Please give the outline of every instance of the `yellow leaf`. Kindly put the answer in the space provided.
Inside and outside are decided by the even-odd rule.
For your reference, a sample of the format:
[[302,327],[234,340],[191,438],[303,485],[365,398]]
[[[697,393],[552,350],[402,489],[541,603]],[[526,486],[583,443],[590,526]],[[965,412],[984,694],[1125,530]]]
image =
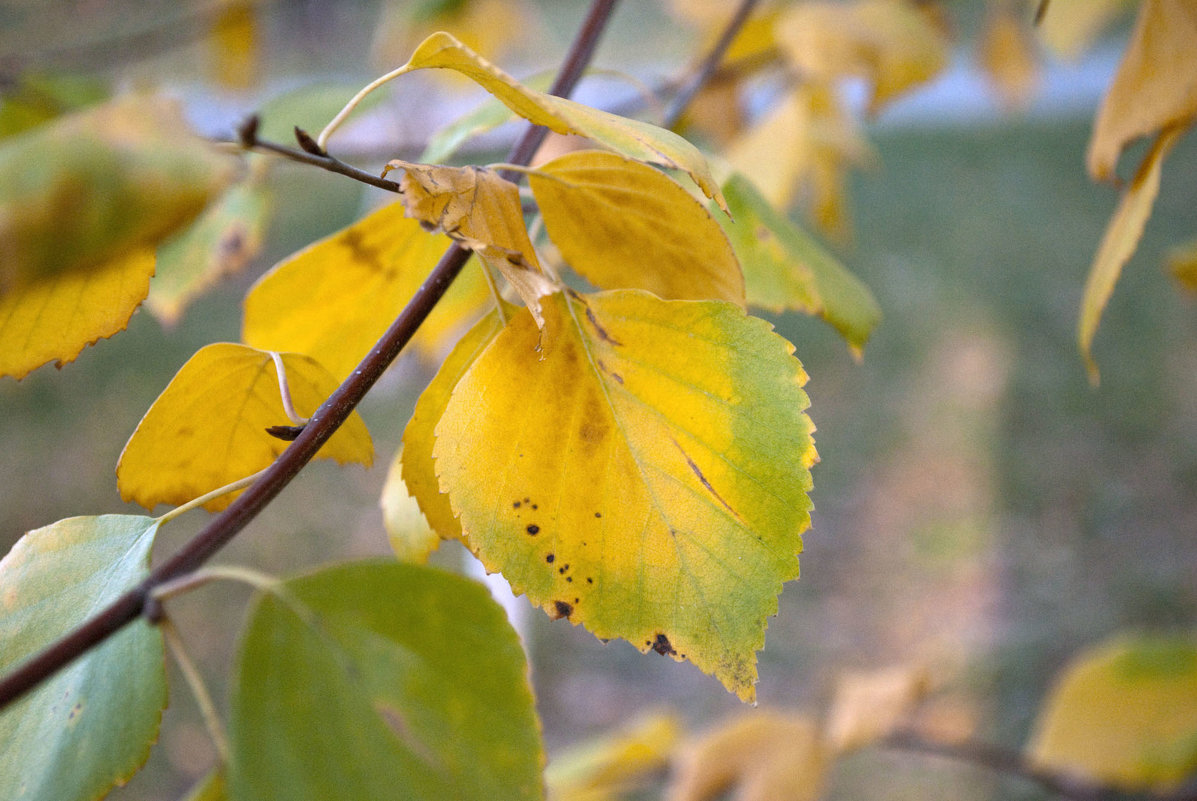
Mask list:
[[685,171],[707,195],[722,203],[705,158],[694,146],[678,135],[654,125],[616,115],[528,88],[447,33],[439,32],[430,36],[416,49],[408,63],[388,75],[392,78],[413,71],[432,68],[450,69],[469,77],[523,118],[562,134],[575,134],[585,136],[627,157]]
[[1033,91],[1038,77],[1038,63],[1029,26],[1024,16],[1018,12],[1017,7],[1006,3],[999,3],[992,6],[979,43],[979,61],[1005,104],[1011,107],[1020,107],[1028,102]]
[[435,430],[434,466],[470,547],[489,570],[500,570],[515,589],[552,614],[584,625],[598,638],[625,638],[640,649],[691,661],[745,700],[755,698],[756,656],[783,582],[797,577],[801,534],[809,524],[810,467],[816,459],[803,384],[806,378],[790,344],[773,333],[768,324],[723,301],[667,301],[635,289],[585,295],[554,293],[544,305],[546,325],[542,336],[529,315],[518,314],[480,355],[458,383]]
[[1167,259],[1169,271],[1181,286],[1192,292],[1197,292],[1197,240],[1170,249]]
[[511,49],[521,42],[534,42],[549,35],[542,30],[539,11],[530,10],[523,0],[436,0],[420,2],[409,0],[391,0],[383,5],[382,16],[375,34],[372,49],[372,61],[377,64],[392,65],[411,52],[421,39],[438,30],[452,30],[460,41],[476,52],[495,54]]
[[383,489],[380,501],[383,514],[383,521],[391,547],[398,559],[419,564],[425,563],[432,552],[439,546],[440,538],[430,527],[420,510],[415,498],[410,495],[401,474],[403,464],[401,450],[391,464]]
[[690,746],[677,762],[671,784],[665,795],[666,801],[714,801],[734,786],[736,801],[813,801],[820,797],[825,781],[828,760],[815,723],[803,715],[770,710],[759,710],[737,716],[706,733]]
[[929,682],[923,669],[904,666],[898,666],[889,669],[867,672],[850,672],[840,677],[826,723],[825,742],[834,754],[867,746],[890,735],[926,694]]
[[1077,59],[1111,23],[1137,0],[1051,0],[1045,14],[1038,27],[1039,38],[1059,56],[1072,60]]
[[253,0],[225,0],[213,26],[209,47],[211,56],[213,80],[222,86],[232,89],[245,89],[254,85],[259,73],[258,54],[258,29]]
[[1197,58],[1194,53],[1194,44],[1197,40],[1197,4],[1190,0],[1143,0],[1130,43],[1096,118],[1087,156],[1089,173],[1096,179],[1103,180],[1111,177],[1119,156],[1129,142],[1172,126],[1189,127],[1197,115]]
[[662,712],[644,716],[610,733],[569,749],[564,753],[552,757],[545,773],[550,798],[554,801],[574,801],[593,798],[615,798],[634,789],[647,778],[667,765],[680,736],[680,724],[675,714]]
[[869,111],[874,113],[889,100],[936,75],[947,64],[948,42],[930,15],[906,0],[856,0],[848,3],[828,2],[808,2],[795,5],[779,19],[776,30],[778,41],[789,60],[809,79],[825,82],[851,77],[863,77],[873,85]]
[[[268,427],[290,424],[281,400],[276,368],[270,354],[241,344],[217,343],[202,348],[180,370],[144,416],[121,454],[116,473],[122,499],[136,502],[149,509],[160,503],[180,504],[268,467],[289,444],[265,432]],[[324,368],[307,356],[291,353],[281,355],[295,408],[300,415],[310,416],[336,388],[337,382]],[[369,466],[374,458],[370,436],[356,412],[322,448],[316,457],[335,459],[338,463],[357,462]],[[236,495],[231,493],[209,502],[204,507],[215,512],[226,507]]]
[[1096,254],[1085,285],[1078,328],[1078,342],[1092,382],[1097,383],[1099,373],[1091,353],[1091,346],[1103,312],[1124,265],[1135,251],[1159,190],[1161,165],[1168,152],[1185,131],[1181,128],[1174,127],[1161,133],[1144,159],[1133,181],[1124,194],[1108,224]]
[[1165,793],[1175,789],[1197,769],[1197,640],[1191,637],[1121,637],[1079,655],[1063,673],[1041,710],[1028,752],[1032,762],[1044,769],[1079,775],[1126,790]]
[[87,270],[68,271],[53,275],[0,295],[0,374],[20,379],[36,368],[52,360],[60,364],[73,361],[87,345],[124,330],[131,316],[148,292],[155,261],[153,249],[138,249]]
[[[314,358],[340,379],[349,375],[414,294],[450,243],[446,239],[426,233],[415,220],[406,219],[401,203],[391,203],[345,229],[310,246],[278,264],[255,284],[246,297],[242,336],[245,343],[260,349],[304,353]],[[473,268],[464,270],[412,342],[428,351],[439,350],[447,337],[456,334],[482,312],[490,297],[482,276]]]
[[722,299],[744,306],[744,281],[736,256],[717,220],[681,186],[658,170],[613,153],[587,150],[561,156],[530,174],[529,181],[541,211],[547,233],[571,267],[599,288],[642,288],[666,299]]
[[235,163],[188,130],[178,106],[151,96],[134,96],[117,99],[58,119],[0,143],[0,294],[61,272],[91,268],[154,245],[194,218],[231,177]]
[[[403,435],[402,478],[409,492],[417,501],[432,529],[445,539],[461,539],[461,528],[449,504],[448,496],[441,492],[436,475],[433,457],[435,430],[458,382],[478,357],[490,344],[503,328],[502,319],[493,311],[484,317],[457,343],[417,402]],[[506,312],[513,315],[516,307],[507,307]]]
[[880,309],[868,288],[802,229],[774,209],[746,179],[734,173],[722,186],[733,218],[720,220],[743,267],[749,304],[775,312],[794,310],[821,316],[841,333],[854,350],[862,349],[880,319]]
[[146,301],[147,308],[167,326],[176,323],[193,299],[223,278],[238,273],[260,251],[273,200],[263,184],[259,170],[247,180],[231,188],[187,229],[163,243],[157,250],[157,270]]

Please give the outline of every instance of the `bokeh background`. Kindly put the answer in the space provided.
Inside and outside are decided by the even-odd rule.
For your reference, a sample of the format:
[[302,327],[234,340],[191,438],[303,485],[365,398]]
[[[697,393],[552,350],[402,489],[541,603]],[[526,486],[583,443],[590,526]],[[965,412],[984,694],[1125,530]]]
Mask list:
[[[1024,740],[1053,675],[1077,650],[1118,631],[1191,631],[1197,621],[1197,302],[1163,270],[1166,250],[1197,233],[1197,142],[1183,140],[1167,162],[1155,212],[1106,312],[1095,350],[1103,383],[1090,387],[1074,339],[1083,280],[1118,192],[1089,182],[1082,159],[1093,113],[1127,31],[1116,27],[1090,57],[1072,65],[1047,61],[1040,87],[1023,109],[1006,109],[977,72],[968,47],[982,4],[953,8],[961,48],[949,73],[865,123],[880,165],[851,179],[853,236],[834,250],[874,291],[885,316],[859,362],[823,322],[791,314],[773,319],[806,366],[821,462],[814,471],[816,507],[798,581],[786,587],[760,659],[760,705],[820,713],[841,671],[898,664],[928,666],[938,688],[920,715],[925,726],[1017,748]],[[0,552],[26,531],[76,514],[138,511],[119,502],[113,470],[126,438],[176,370],[204,343],[238,339],[241,298],[254,278],[287,254],[349,223],[382,197],[345,179],[294,165],[279,165],[273,175],[278,207],[263,251],[246,270],[196,302],[173,328],[140,311],[124,334],[91,348],[62,370],[44,367],[22,381],[0,380]],[[319,105],[277,101],[294,88],[318,81],[345,99],[383,68],[381,3],[283,0],[253,4],[254,39],[245,56],[251,82],[222,72],[239,40],[213,38],[214,5],[67,1],[0,4],[0,78],[45,68],[94,78],[115,87],[158,86],[181,97],[199,130],[225,137],[244,113],[273,107],[269,124],[320,126]],[[653,709],[674,709],[696,730],[740,707],[714,680],[683,666],[525,610],[520,616],[550,754]],[[373,470],[313,465],[217,561],[283,574],[335,560],[389,553],[377,497],[412,404],[436,365],[405,356],[362,408],[379,456]],[[1036,798],[1035,788],[969,767],[874,748],[838,765],[827,791],[830,798]],[[392,92],[346,140],[361,164],[412,154],[431,130],[477,103],[482,94],[440,82],[415,81]],[[656,3],[623,3],[595,62],[654,85],[683,73],[700,40]],[[148,767],[113,799],[178,798],[215,757],[185,685],[172,664],[172,704]],[[249,591],[223,584],[172,604],[172,613],[219,701]],[[500,63],[521,77],[555,66],[586,6],[582,2],[524,3],[532,13],[523,33],[492,25]],[[204,521],[202,512],[165,528],[155,553],[168,554]],[[627,103],[627,82],[602,76],[588,82],[585,97]],[[482,163],[500,157],[506,131],[485,142]],[[466,558],[447,546],[434,561],[461,570]]]

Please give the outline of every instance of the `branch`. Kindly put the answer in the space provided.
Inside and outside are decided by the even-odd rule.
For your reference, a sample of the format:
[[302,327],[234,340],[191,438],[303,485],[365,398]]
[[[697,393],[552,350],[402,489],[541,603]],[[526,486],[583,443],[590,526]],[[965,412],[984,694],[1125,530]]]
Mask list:
[[669,129],[675,127],[686,109],[698,93],[708,82],[715,73],[723,57],[757,4],[758,0],[742,0],[735,13],[691,79],[681,87],[666,110],[662,126]]
[[[404,310],[358,367],[312,417],[302,433],[248,490],[139,584],[62,639],[54,643],[0,680],[0,709],[6,706],[143,614],[153,588],[196,569],[231,540],[270,503],[303,468],[346,419],[411,338],[456,277],[471,254],[455,244],[449,248]],[[549,93],[562,96],[570,94],[590,60],[618,0],[594,0]],[[528,128],[505,160],[514,164],[528,164],[547,132],[541,128]]]

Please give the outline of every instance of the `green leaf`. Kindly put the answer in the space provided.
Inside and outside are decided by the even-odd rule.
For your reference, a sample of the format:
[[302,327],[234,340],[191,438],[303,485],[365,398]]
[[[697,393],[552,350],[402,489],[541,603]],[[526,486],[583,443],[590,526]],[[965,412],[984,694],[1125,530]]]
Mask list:
[[803,370],[790,345],[766,324],[724,301],[666,301],[636,289],[581,296],[557,293],[545,299],[543,334],[528,314],[518,313],[478,357],[458,383],[435,430],[434,467],[468,544],[490,571],[500,570],[516,590],[556,617],[565,617],[603,638],[622,637],[640,649],[691,661],[745,700],[755,698],[756,657],[783,583],[797,577],[802,532],[809,526],[810,467],[816,459]]
[[366,801],[400,798],[422,801],[496,801],[541,798],[543,756],[523,652],[503,613],[482,585],[441,571],[408,564],[373,562],[335,567],[287,582],[254,604],[238,657],[231,698],[229,794],[240,801]]
[[734,173],[722,186],[733,219],[718,216],[744,271],[748,304],[774,312],[792,310],[820,316],[841,333],[854,349],[862,349],[881,317],[878,305],[867,287],[799,226],[775,210],[748,180]]
[[[86,801],[103,797],[114,784],[122,784],[142,766],[156,737],[167,698],[162,637],[158,629],[139,619],[78,659],[0,715],[0,797],[9,801]],[[147,573],[150,549],[158,528],[158,520],[139,516],[111,515],[66,519],[26,534],[0,563],[0,673],[7,672],[69,632],[142,579]]]
[[12,85],[5,86],[0,96],[0,138],[8,137],[34,127],[61,115],[101,101],[107,97],[107,89],[104,83],[88,76],[49,74],[32,74],[26,73],[19,76]]
[[1176,788],[1197,769],[1197,639],[1191,636],[1120,637],[1079,655],[1065,671],[1040,711],[1035,734],[1028,750],[1033,761],[1042,768],[1076,774],[1127,790],[1148,790],[1165,793]]

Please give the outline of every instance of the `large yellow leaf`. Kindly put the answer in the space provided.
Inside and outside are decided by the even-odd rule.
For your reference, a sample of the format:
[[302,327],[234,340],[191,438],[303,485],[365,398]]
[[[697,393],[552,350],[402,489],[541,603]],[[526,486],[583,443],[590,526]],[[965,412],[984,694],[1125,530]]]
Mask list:
[[1159,190],[1161,166],[1166,155],[1184,132],[1182,128],[1174,127],[1161,133],[1144,159],[1133,181],[1124,194],[1108,224],[1096,254],[1085,285],[1078,328],[1079,345],[1092,381],[1096,383],[1099,376],[1097,366],[1091,354],[1091,346],[1103,312],[1124,265],[1135,251]]
[[54,360],[60,365],[74,360],[86,345],[124,330],[130,317],[149,291],[150,279],[154,272],[155,260],[153,249],[141,248],[86,270],[65,271],[0,294],[0,374],[20,379],[39,366]]
[[1043,706],[1028,751],[1033,762],[1039,767],[1084,777],[1127,790],[1150,790],[1162,794],[1174,789],[1197,770],[1197,641],[1191,636],[1168,637],[1122,637],[1083,653],[1067,668]]
[[437,32],[420,44],[407,64],[389,74],[387,79],[417,70],[434,68],[455,70],[473,80],[523,118],[562,134],[575,134],[585,136],[628,157],[685,171],[691,176],[706,195],[722,203],[705,158],[696,148],[679,135],[648,123],[623,117],[530,89],[447,33]]
[[[440,491],[433,460],[436,427],[460,379],[504,327],[497,312],[492,311],[475,325],[456,345],[418,400],[403,434],[402,479],[408,492],[416,499],[430,526],[444,539],[461,539],[461,527],[450,506],[448,496]],[[506,306],[506,312],[513,315],[516,307]]]
[[[428,235],[416,220],[405,218],[402,203],[393,203],[373,213],[345,229],[310,246],[278,264],[255,284],[246,297],[242,336],[245,343],[264,350],[299,352],[313,357],[339,378],[349,375],[414,294],[450,243],[444,237]],[[461,330],[480,314],[490,296],[481,275],[473,268],[463,272],[413,341],[428,350],[439,349],[446,337]]]
[[816,724],[805,715],[773,710],[758,710],[734,717],[701,736],[686,749],[677,761],[670,785],[665,795],[666,801],[710,801],[727,797],[726,790],[735,786],[735,801],[814,801],[821,796],[829,761]]
[[[180,504],[268,467],[289,444],[267,433],[266,428],[290,424],[282,403],[276,368],[269,353],[240,344],[218,343],[201,348],[180,370],[144,416],[122,452],[116,471],[122,499],[151,508],[160,503]],[[282,357],[295,409],[301,415],[309,417],[336,387],[337,381],[323,367],[307,356],[287,352]],[[374,456],[371,441],[362,419],[355,412],[322,448],[316,457],[370,465]],[[226,507],[236,495],[228,494],[209,502],[204,508],[215,511]]]
[[1197,39],[1197,3],[1192,0],[1143,0],[1130,43],[1097,116],[1087,156],[1089,173],[1096,179],[1107,179],[1112,175],[1120,153],[1130,141],[1172,126],[1189,127],[1197,115],[1197,55],[1193,46]]
[[66,271],[95,267],[154,244],[196,216],[229,179],[235,163],[188,130],[178,106],[153,96],[125,97],[69,115],[5,140],[0,149],[0,293]]
[[439,481],[461,523],[466,543],[490,570],[500,570],[515,588],[552,615],[583,624],[599,638],[625,638],[641,649],[692,661],[746,701],[755,697],[756,656],[783,582],[797,577],[801,535],[809,523],[810,466],[816,459],[803,384],[806,376],[789,343],[772,333],[768,324],[723,301],[666,301],[639,290],[621,290],[588,296],[558,293],[546,299],[544,333],[522,312],[495,338],[458,383],[435,431],[434,457]]
[[847,77],[863,77],[872,83],[870,110],[874,112],[889,100],[937,74],[948,63],[948,42],[930,15],[908,0],[857,0],[847,3],[819,1],[796,4],[778,20],[776,32],[778,41],[789,60],[807,77],[824,82]]
[[1139,0],[1051,0],[1038,27],[1038,35],[1045,45],[1061,57],[1076,60],[1118,16]]
[[585,150],[567,154],[539,167],[528,179],[544,220],[546,231],[571,267],[599,288],[642,288],[667,299],[722,299],[744,306],[744,281],[737,258],[717,220],[681,186],[657,169],[606,151]]

